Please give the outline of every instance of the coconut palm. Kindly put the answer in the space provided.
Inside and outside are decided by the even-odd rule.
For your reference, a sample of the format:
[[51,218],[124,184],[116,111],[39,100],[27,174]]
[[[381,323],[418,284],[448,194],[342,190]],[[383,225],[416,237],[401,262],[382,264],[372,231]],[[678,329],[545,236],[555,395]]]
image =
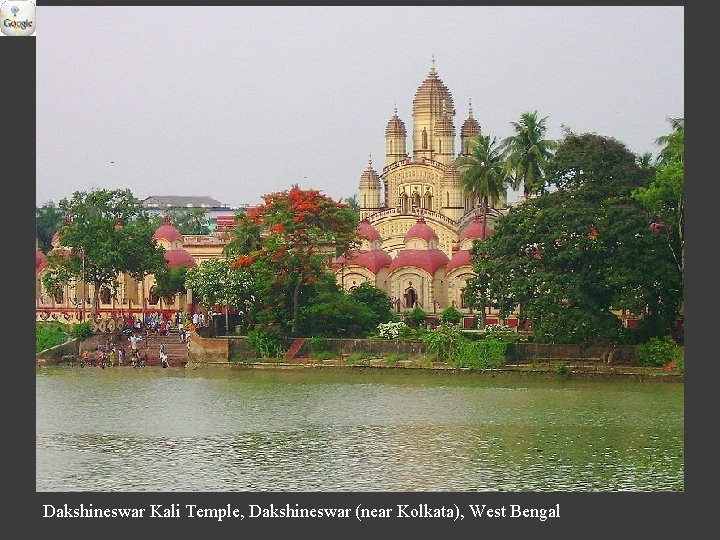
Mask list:
[[504,139],[501,144],[505,165],[504,174],[509,184],[516,190],[522,185],[525,197],[533,193],[539,192],[543,187],[543,180],[546,163],[553,154],[553,150],[558,146],[556,141],[543,138],[546,131],[545,124],[547,117],[538,120],[537,111],[523,113],[518,122],[511,122],[515,130],[515,134]]
[[497,201],[506,185],[503,175],[503,160],[497,144],[497,139],[488,135],[477,135],[471,142],[472,151],[470,155],[461,157],[458,161],[459,165],[470,165],[461,175],[461,184],[466,195],[474,198],[482,204],[483,236],[485,238],[487,212],[491,201]]

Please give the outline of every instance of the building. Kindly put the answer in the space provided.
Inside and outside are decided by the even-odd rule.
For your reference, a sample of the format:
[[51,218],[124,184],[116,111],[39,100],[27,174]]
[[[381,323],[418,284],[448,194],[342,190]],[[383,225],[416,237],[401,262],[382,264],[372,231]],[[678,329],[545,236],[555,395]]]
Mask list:
[[338,259],[334,271],[340,284],[348,291],[366,281],[385,291],[391,298],[398,312],[404,312],[419,307],[430,313],[437,313],[450,306],[470,314],[462,295],[468,280],[473,276],[469,250],[474,240],[491,234],[495,222],[507,208],[507,194],[492,202],[483,226],[479,201],[463,192],[460,180],[464,167],[458,157],[471,155],[471,140],[482,132],[480,125],[473,116],[472,103],[460,130],[459,144],[456,148],[455,108],[452,94],[438,75],[433,58],[428,75],[417,89],[413,100],[411,146],[408,152],[406,127],[395,108],[385,128],[385,165],[379,174],[373,167],[372,158],[360,176],[359,187],[360,221],[359,228],[362,243],[359,249]]

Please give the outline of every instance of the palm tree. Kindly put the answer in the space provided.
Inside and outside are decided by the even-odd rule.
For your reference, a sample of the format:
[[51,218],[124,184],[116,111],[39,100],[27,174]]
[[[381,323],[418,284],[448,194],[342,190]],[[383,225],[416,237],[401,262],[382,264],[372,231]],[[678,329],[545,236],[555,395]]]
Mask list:
[[670,123],[673,130],[670,134],[659,137],[654,142],[663,147],[657,158],[658,164],[666,164],[672,161],[684,161],[684,118],[667,118]]
[[505,160],[505,167],[504,174],[507,180],[514,189],[518,189],[522,184],[525,197],[542,189],[545,167],[554,150],[557,146],[557,142],[553,140],[543,139],[546,131],[545,124],[547,117],[538,120],[537,111],[523,113],[519,122],[511,122],[515,130],[515,134],[504,139],[501,146]]
[[478,135],[471,143],[472,152],[470,156],[458,158],[458,165],[470,165],[461,175],[461,183],[465,193],[481,202],[483,211],[482,217],[483,221],[483,237],[485,237],[487,213],[490,201],[498,200],[502,191],[506,186],[503,174],[503,160],[495,136],[491,139],[489,135]]

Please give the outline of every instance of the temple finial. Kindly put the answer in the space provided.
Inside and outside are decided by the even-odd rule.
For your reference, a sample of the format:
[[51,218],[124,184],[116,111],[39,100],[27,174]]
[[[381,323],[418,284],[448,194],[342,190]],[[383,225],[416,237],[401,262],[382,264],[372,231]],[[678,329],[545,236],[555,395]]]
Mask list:
[[473,118],[473,113],[471,97],[469,100],[469,118]]
[[433,52],[431,60],[431,65],[430,72],[431,74],[435,74],[436,71],[435,66],[435,56]]
[[393,110],[394,116],[397,116],[397,102],[395,99],[394,104],[394,108]]
[[369,157],[368,166],[369,169],[372,169],[372,157],[371,153],[369,153]]

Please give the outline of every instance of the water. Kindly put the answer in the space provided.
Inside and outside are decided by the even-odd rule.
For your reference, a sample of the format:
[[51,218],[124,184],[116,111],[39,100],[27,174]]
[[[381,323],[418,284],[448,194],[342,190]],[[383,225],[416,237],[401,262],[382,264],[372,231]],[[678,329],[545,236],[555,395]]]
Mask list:
[[343,491],[684,491],[684,385],[676,382],[589,381],[537,375],[444,373],[409,370],[334,369],[280,370],[120,368],[55,368],[36,377],[36,491],[311,491],[316,492]]

